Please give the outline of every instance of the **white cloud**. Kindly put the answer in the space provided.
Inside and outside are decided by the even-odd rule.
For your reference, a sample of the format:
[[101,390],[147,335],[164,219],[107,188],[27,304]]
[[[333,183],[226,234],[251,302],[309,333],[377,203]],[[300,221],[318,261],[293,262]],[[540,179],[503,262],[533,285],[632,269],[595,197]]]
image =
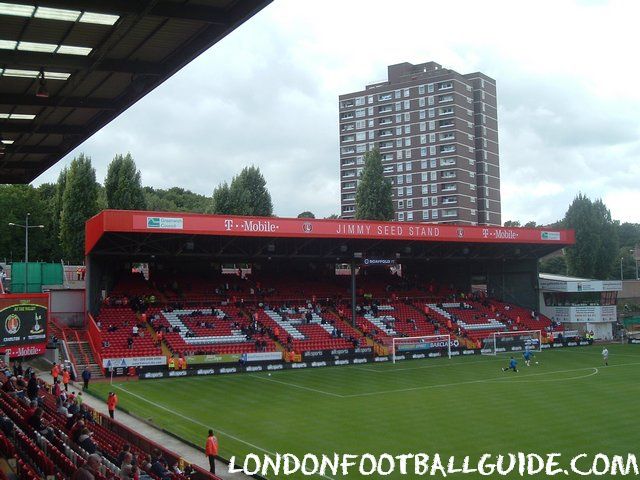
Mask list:
[[[277,0],[83,144],[75,153],[83,151],[92,156],[99,178],[103,179],[113,155],[130,151],[142,171],[143,183],[157,187],[181,186],[209,196],[215,186],[237,174],[244,165],[256,164],[264,172],[278,216],[293,216],[306,209],[322,217],[339,211],[337,95],[362,89],[366,83],[386,77],[386,65],[403,62],[435,61],[462,73],[481,71],[497,80],[499,110],[503,219],[534,220],[541,223],[559,220],[578,191],[604,199],[617,220],[640,222],[637,192],[640,121],[640,90],[632,87],[640,72],[640,62],[635,61],[640,1],[546,0],[526,3],[507,0],[454,0],[447,2],[360,0]],[[36,181],[54,181],[61,167],[69,162],[73,154]]]

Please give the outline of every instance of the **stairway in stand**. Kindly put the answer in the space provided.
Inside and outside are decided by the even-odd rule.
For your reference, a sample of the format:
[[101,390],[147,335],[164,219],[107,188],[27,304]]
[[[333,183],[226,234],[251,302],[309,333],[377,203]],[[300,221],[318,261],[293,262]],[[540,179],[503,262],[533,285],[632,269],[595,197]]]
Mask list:
[[66,328],[65,331],[67,342],[67,347],[75,365],[76,370],[79,376],[83,370],[85,365],[88,365],[92,375],[92,379],[97,379],[104,378],[102,371],[95,358],[85,330]]

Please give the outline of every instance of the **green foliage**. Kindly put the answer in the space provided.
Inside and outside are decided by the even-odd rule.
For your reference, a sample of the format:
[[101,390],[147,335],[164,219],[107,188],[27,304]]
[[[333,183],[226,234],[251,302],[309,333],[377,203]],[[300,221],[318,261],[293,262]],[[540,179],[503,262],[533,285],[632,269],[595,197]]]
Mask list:
[[130,210],[145,210],[146,204],[141,184],[141,174],[129,152],[124,156],[117,154],[109,166],[104,186],[106,195],[106,200],[107,208],[111,209]]
[[298,218],[309,218],[314,219],[316,218],[314,214],[312,212],[308,211],[303,211],[305,212],[301,212],[297,217]]
[[618,247],[618,225],[612,221],[610,212],[601,200],[592,201],[580,193],[574,200],[565,214],[564,227],[575,230],[576,238],[575,246],[567,248],[567,260],[569,267],[569,274],[589,278],[610,278],[614,272],[616,254]]
[[181,212],[204,213],[210,208],[211,200],[204,196],[179,187],[174,187],[167,190],[161,189],[155,189],[152,187],[144,187],[143,190],[147,210],[155,211],[166,211]]
[[84,258],[85,223],[89,218],[98,213],[98,185],[96,181],[95,169],[91,166],[91,159],[81,153],[70,165],[66,178],[66,183],[62,199],[62,208],[60,224],[60,239],[65,259],[71,262],[81,262]]
[[212,200],[211,204],[210,213],[217,214],[229,214],[232,210],[231,200],[230,195],[230,189],[228,183],[224,182],[214,189]]
[[557,255],[540,261],[539,270],[541,273],[545,273],[563,275],[567,275],[567,266],[566,259],[564,255]]
[[329,219],[338,219],[339,217],[340,216],[336,214],[332,214],[324,218]]
[[272,216],[273,212],[273,207],[271,197],[266,187],[266,182],[258,167],[251,166],[243,169],[239,175],[235,176],[229,187],[225,182],[217,187],[214,191],[210,211],[217,214],[241,215],[246,216]]
[[521,225],[519,221],[515,221],[509,220],[504,222],[504,227],[520,227]]
[[356,203],[355,218],[359,219],[374,220],[394,220],[394,211],[392,199],[392,188],[390,180],[384,177],[383,172],[382,160],[379,150],[377,149],[366,153],[364,159],[365,163],[356,192]]
[[[24,225],[26,220],[27,213],[30,213],[29,224],[34,225],[43,224],[45,229],[29,229],[29,257],[30,261],[47,260],[51,259],[51,232],[52,224],[47,205],[39,191],[30,185],[0,185],[0,260],[17,261],[23,261],[25,253],[25,229],[18,226],[7,225],[13,223]],[[51,186],[43,187],[43,192],[51,191]]]

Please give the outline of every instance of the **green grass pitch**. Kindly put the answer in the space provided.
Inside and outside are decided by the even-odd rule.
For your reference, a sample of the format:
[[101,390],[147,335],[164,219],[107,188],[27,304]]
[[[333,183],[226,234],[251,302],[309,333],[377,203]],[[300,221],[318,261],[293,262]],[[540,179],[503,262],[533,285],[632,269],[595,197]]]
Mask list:
[[[501,372],[510,355],[460,357],[353,366],[283,371],[210,377],[195,377],[92,385],[92,392],[104,398],[110,389],[116,390],[122,407],[195,444],[204,444],[207,430],[212,427],[219,435],[221,455],[242,457],[249,453],[294,453],[301,457],[306,453],[392,454],[417,453],[478,457],[484,453],[505,454],[510,452],[561,453],[563,466],[579,453],[634,454],[640,444],[636,405],[640,396],[640,346],[610,345],[609,367],[603,365],[600,346],[544,351],[537,354],[531,367],[525,366],[521,355],[516,355],[520,372]],[[473,474],[447,476],[447,478],[488,478]],[[397,472],[387,478],[415,478],[411,475],[402,477]],[[489,478],[522,478],[516,475],[494,476]],[[571,473],[558,478],[585,478]],[[348,478],[363,478],[353,472]]]

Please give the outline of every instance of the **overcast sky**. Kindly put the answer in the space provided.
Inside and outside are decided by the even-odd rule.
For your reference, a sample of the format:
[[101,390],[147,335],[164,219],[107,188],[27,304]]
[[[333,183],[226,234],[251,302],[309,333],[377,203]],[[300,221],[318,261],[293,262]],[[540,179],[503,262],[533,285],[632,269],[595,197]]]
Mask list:
[[36,184],[55,181],[61,168],[80,152],[90,155],[101,183],[114,154],[131,152],[141,172],[143,184],[161,188],[179,186],[208,196],[222,181],[230,181],[245,165],[258,165],[265,176],[277,216],[295,216],[306,209],[323,218],[339,210],[338,95],[363,89],[366,83],[386,79],[387,64],[433,61],[464,74],[479,70],[497,80],[503,220],[551,222],[561,218],[577,192],[603,198],[615,219],[640,223],[640,122],[639,1],[557,0],[544,1],[484,0],[277,0],[81,145],[78,149],[36,180]]

